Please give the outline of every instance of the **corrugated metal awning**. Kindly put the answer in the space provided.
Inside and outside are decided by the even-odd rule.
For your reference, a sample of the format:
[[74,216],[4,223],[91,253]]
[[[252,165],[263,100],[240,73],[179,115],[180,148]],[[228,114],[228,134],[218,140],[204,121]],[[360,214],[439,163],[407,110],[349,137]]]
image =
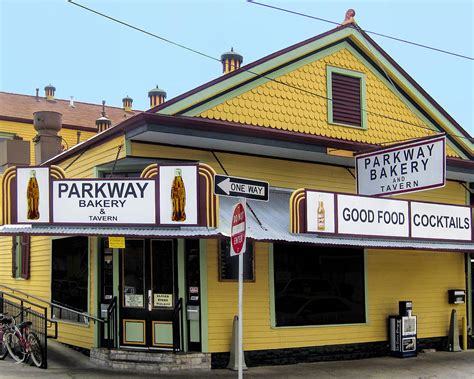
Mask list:
[[[474,244],[470,242],[450,242],[418,240],[405,240],[375,237],[364,237],[324,236],[313,234],[293,234],[289,232],[289,204],[290,192],[271,190],[269,202],[248,201],[252,211],[247,212],[247,237],[258,241],[279,242],[296,242],[328,246],[377,248],[412,249],[469,252],[474,252]],[[210,238],[224,236],[229,237],[231,231],[232,209],[237,202],[236,198],[221,197],[219,226],[216,230],[203,227],[139,227],[65,226],[50,225],[46,226],[32,225],[5,225],[0,227],[0,235],[30,234],[35,235],[79,235],[102,236],[114,236],[121,235],[129,237],[180,238]]]

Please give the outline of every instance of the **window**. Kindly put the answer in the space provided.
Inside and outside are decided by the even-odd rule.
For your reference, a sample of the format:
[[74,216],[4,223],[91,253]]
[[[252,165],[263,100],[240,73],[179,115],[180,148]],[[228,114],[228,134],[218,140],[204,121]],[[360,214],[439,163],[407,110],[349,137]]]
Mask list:
[[[236,256],[230,257],[230,238],[224,238],[219,241],[219,281],[238,281],[238,264],[239,258]],[[255,281],[254,272],[254,248],[253,243],[247,240],[246,247],[246,251],[243,255],[243,264],[244,268],[243,273],[243,277],[244,281]]]
[[296,326],[365,323],[365,296],[364,253],[362,249],[338,249],[292,244],[274,244],[274,268],[275,322],[276,326]]
[[[79,312],[87,312],[88,308],[88,268],[89,264],[88,249],[88,237],[71,237],[67,238],[53,239],[52,244],[52,302]],[[78,322],[85,322],[82,318],[75,313],[57,307],[53,307],[53,317]]]
[[5,140],[11,140],[16,138],[17,136],[16,134],[12,133],[4,132],[0,132],[0,141]]
[[25,235],[19,236],[12,237],[12,277],[15,278],[29,279],[30,273],[30,250],[31,240],[30,236]]
[[366,112],[362,111],[366,109],[365,94],[365,74],[358,72],[327,66],[327,86],[328,108],[328,123],[362,128],[366,128]]

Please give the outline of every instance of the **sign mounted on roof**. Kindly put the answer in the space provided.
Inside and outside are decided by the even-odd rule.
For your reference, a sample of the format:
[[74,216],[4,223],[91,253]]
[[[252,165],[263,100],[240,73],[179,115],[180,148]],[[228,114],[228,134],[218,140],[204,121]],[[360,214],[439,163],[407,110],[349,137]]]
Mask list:
[[369,153],[365,153],[356,155],[357,193],[363,195],[385,195],[406,193],[442,187],[445,185],[446,160],[445,151],[445,136],[437,136],[389,147]]
[[368,236],[409,239],[423,239],[451,241],[472,241],[473,237],[472,218],[472,208],[468,206],[463,206],[413,201],[397,199],[378,198],[348,194],[317,191],[306,189],[300,189],[293,193],[290,200],[290,229],[292,233],[316,233],[320,235]]
[[190,163],[152,165],[144,169],[140,178],[112,178],[68,179],[61,168],[56,166],[42,167],[9,168],[0,180],[4,190],[2,215],[5,224],[37,224],[123,226],[129,225],[140,226],[154,225],[167,226],[204,226],[214,229],[217,225],[217,198],[213,193],[214,171],[209,165]]

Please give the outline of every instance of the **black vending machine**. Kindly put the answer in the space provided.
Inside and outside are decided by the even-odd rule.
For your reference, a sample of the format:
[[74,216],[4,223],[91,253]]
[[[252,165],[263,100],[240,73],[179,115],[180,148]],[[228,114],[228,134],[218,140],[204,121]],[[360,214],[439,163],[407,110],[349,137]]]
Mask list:
[[404,358],[407,357],[412,357],[417,355],[417,321],[416,316],[412,315],[412,301],[399,301],[399,315],[393,315],[389,316],[389,331],[390,349],[391,355]]

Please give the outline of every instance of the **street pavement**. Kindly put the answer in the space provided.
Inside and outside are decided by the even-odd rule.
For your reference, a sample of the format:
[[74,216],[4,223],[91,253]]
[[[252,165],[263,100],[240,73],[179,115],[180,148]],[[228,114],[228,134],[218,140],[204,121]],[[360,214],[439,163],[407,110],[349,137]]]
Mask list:
[[[466,352],[451,353],[447,352],[436,352],[421,354],[415,358],[403,359],[388,357],[346,361],[312,363],[282,366],[271,366],[250,368],[244,372],[244,377],[251,378],[349,378],[353,379],[362,378],[393,379],[397,378],[410,379],[443,379],[474,378],[474,349]],[[174,372],[154,375],[114,371],[99,368],[91,364],[88,357],[76,351],[66,347],[54,341],[48,341],[48,370],[43,370],[32,366],[21,364],[17,364],[9,358],[0,362],[0,378],[123,378],[132,376],[138,378],[160,377],[165,378],[237,378],[237,371],[223,370]]]

